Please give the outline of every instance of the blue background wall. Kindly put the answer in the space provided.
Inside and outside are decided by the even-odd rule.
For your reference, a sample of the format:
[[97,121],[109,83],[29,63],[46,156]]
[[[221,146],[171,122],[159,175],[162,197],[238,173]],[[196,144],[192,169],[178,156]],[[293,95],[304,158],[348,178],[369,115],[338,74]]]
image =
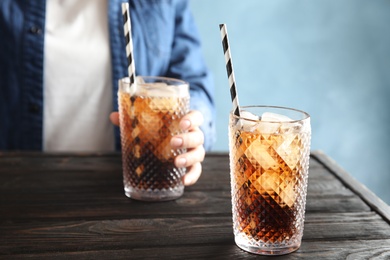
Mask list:
[[229,112],[231,104],[219,30],[219,23],[227,24],[240,105],[263,104],[293,107],[310,112],[312,119],[312,150],[320,149],[337,161],[337,163],[372,190],[390,205],[390,140],[389,136],[390,130],[390,60],[390,1],[386,0],[371,1],[365,0],[240,0],[192,0],[191,5],[203,42],[204,54],[208,65],[213,72],[216,89],[217,121],[218,139],[213,151],[228,151],[227,129]]

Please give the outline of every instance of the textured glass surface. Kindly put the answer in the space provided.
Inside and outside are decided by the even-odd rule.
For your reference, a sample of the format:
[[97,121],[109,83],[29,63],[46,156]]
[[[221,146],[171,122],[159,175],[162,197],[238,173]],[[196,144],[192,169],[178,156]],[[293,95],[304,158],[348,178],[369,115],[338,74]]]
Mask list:
[[310,146],[310,123],[309,118],[298,123],[283,123],[278,125],[274,133],[263,133],[264,127],[259,124],[254,126],[250,130],[239,126],[240,122],[231,117],[229,131],[233,222],[233,227],[237,245],[250,252],[262,254],[283,254],[299,249],[303,232],[304,217],[308,175],[308,169]]
[[183,194],[184,187],[181,178],[185,173],[185,168],[178,168],[174,166],[174,157],[186,151],[183,149],[171,149],[170,145],[170,141],[173,135],[180,134],[179,125],[180,118],[188,112],[189,100],[188,96],[182,97],[159,97],[131,96],[127,93],[119,92],[121,137],[125,192],[128,197],[143,200],[167,200],[176,198]]

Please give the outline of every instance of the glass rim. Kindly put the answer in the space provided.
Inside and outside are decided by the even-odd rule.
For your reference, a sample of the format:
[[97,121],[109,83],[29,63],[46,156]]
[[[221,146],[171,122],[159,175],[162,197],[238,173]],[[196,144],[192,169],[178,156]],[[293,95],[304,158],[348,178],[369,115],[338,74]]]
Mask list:
[[[168,77],[162,76],[146,76],[138,75],[140,76],[136,76],[136,83],[139,84],[148,84],[148,82],[144,82],[144,83],[137,82],[137,78],[148,79],[156,79],[160,81],[173,82],[177,83],[179,84],[173,86],[176,86],[185,85],[189,86],[189,83],[186,81],[180,79]],[[119,81],[120,81],[126,84],[130,84],[130,79],[127,75],[127,77],[120,78]]]
[[[240,106],[240,110],[247,108],[266,108],[283,110],[296,112],[303,115],[303,118],[299,119],[292,119],[288,121],[284,122],[285,123],[291,123],[303,121],[309,119],[310,119],[310,114],[302,110],[294,108],[280,106],[266,105],[248,105],[246,106]],[[231,116],[237,120],[244,120],[252,122],[273,123],[280,123],[280,121],[261,121],[259,116],[259,119],[247,118],[240,115],[239,116],[234,114],[234,109],[230,111]]]

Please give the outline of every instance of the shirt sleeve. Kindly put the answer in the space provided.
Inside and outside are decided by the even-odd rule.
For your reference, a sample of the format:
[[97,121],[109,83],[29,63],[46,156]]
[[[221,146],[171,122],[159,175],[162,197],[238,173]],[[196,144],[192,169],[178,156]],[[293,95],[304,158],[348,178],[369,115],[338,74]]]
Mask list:
[[168,71],[168,76],[185,80],[190,83],[190,108],[201,112],[204,118],[204,122],[200,129],[204,132],[205,140],[204,146],[207,151],[211,149],[215,139],[215,115],[214,92],[214,88],[212,76],[205,63],[202,52],[199,33],[196,27],[194,19],[190,10],[188,1],[184,0],[177,0],[175,4],[175,31]]

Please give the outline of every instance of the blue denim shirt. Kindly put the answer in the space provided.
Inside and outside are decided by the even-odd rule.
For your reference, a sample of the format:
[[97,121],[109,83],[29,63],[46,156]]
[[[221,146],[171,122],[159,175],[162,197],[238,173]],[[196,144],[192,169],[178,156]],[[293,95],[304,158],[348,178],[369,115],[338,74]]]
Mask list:
[[[46,0],[0,0],[0,150],[42,150],[43,144],[43,83],[45,24],[45,16]],[[180,78],[190,83],[191,103],[191,108],[201,111],[205,120],[201,128],[205,135],[205,149],[209,150],[214,141],[215,135],[214,117],[215,111],[213,96],[213,85],[210,74],[202,57],[199,37],[187,0],[130,0],[134,54],[137,75],[156,75]],[[113,111],[118,111],[117,96],[117,85],[118,79],[127,76],[127,63],[121,11],[121,0],[108,0],[109,33],[112,63]],[[115,132],[116,148],[120,149],[120,141],[119,130],[116,126]]]

